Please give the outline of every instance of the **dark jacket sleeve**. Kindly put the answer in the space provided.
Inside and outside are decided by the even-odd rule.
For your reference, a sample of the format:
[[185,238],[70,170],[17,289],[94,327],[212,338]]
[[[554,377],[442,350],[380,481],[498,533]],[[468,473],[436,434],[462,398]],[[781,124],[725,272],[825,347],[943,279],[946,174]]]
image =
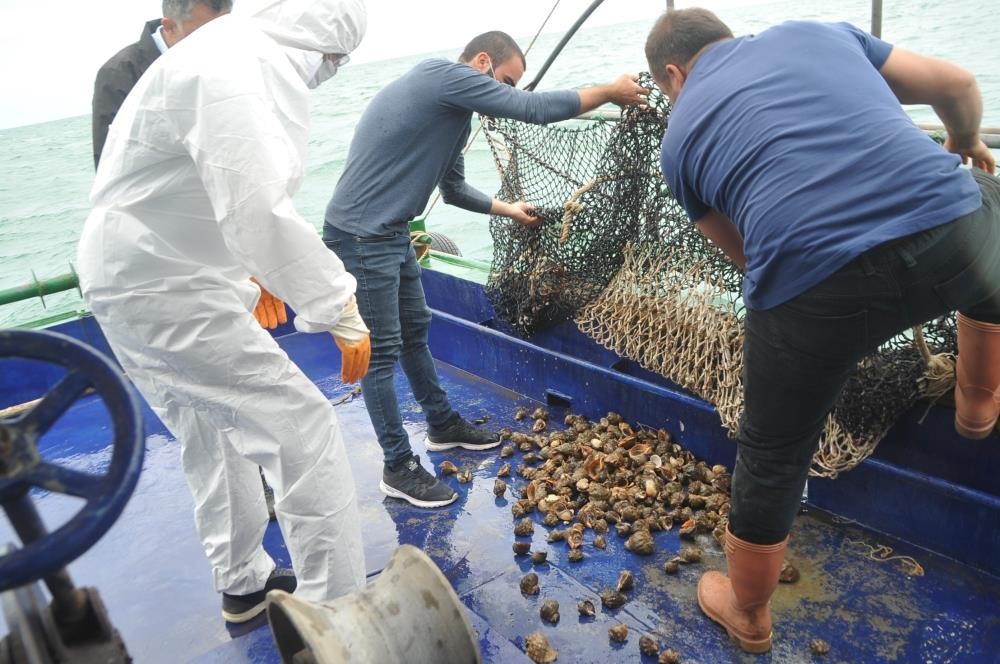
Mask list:
[[124,101],[141,76],[160,55],[159,50],[152,38],[151,33],[160,25],[160,19],[153,19],[146,23],[138,41],[124,48],[104,64],[99,71],[95,80],[92,108],[92,132],[95,169],[99,162],[101,153],[108,135],[109,128]]
[[98,165],[110,125],[135,82],[124,75],[120,68],[110,62],[99,70],[95,81],[92,112],[92,129],[95,170]]

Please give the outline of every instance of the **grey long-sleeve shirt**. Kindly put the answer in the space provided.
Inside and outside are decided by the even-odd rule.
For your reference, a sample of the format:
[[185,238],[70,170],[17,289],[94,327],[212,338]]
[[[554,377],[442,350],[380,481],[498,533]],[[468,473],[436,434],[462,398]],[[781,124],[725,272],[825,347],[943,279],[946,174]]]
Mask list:
[[358,236],[373,237],[408,231],[408,221],[422,213],[435,186],[439,186],[444,202],[478,213],[488,213],[492,199],[465,182],[462,151],[469,137],[473,112],[541,124],[572,118],[580,112],[580,97],[576,91],[526,92],[501,83],[467,65],[439,59],[430,59],[422,62],[377,93],[361,117],[352,140],[345,168],[326,211],[325,224]]

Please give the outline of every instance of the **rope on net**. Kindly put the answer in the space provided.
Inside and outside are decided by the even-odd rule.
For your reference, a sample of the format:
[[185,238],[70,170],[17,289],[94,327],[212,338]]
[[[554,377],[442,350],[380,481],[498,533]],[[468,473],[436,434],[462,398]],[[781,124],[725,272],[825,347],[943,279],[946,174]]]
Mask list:
[[[541,224],[528,228],[501,216],[490,219],[495,256],[486,289],[503,328],[523,338],[569,319],[598,343],[716,406],[724,428],[735,436],[742,411],[743,312],[740,296],[742,275],[690,222],[662,180],[659,170],[659,145],[670,115],[669,101],[654,92],[648,108],[625,108],[619,123],[595,122],[545,127],[492,118],[482,120],[501,179],[499,199],[531,201],[539,209]],[[919,399],[935,398],[949,391],[954,383],[955,319],[946,317],[896,337],[859,363],[826,422],[810,473],[833,479],[868,457],[896,420]],[[640,83],[653,89],[647,73]]]

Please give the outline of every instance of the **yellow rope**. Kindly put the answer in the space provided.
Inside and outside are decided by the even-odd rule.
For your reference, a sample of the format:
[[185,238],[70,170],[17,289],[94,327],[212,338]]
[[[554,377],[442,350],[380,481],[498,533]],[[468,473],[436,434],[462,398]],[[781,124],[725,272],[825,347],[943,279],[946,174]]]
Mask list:
[[883,544],[871,545],[859,540],[845,539],[845,543],[858,549],[857,553],[870,560],[878,562],[898,562],[903,572],[909,576],[921,577],[925,575],[925,569],[911,556],[893,555],[893,548]]
[[572,220],[578,213],[584,209],[583,205],[579,203],[579,198],[596,186],[611,179],[609,176],[603,176],[595,179],[577,189],[564,204],[564,213],[562,219],[562,228],[560,238],[560,244],[565,244],[569,239]]
[[954,389],[956,364],[954,355],[948,353],[932,354],[920,326],[913,327],[914,344],[921,354],[927,366],[925,373],[918,381],[918,386],[921,398],[935,400]]

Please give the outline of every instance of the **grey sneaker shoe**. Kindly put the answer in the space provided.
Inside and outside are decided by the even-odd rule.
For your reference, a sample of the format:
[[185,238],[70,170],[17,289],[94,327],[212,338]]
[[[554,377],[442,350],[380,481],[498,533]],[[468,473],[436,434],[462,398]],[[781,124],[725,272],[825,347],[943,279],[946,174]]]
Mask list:
[[445,506],[457,500],[458,494],[421,466],[418,456],[413,456],[395,469],[384,468],[380,489],[388,496],[405,500],[414,506],[430,508]]
[[266,603],[266,596],[269,591],[277,589],[290,593],[294,592],[297,582],[292,569],[275,569],[269,577],[263,589],[253,593],[242,595],[222,594],[222,616],[229,623],[242,623],[250,621],[264,610]]
[[477,427],[463,418],[459,418],[455,424],[441,429],[429,426],[425,443],[427,451],[443,451],[459,447],[473,451],[488,450],[499,446],[501,442],[499,437],[496,433]]

